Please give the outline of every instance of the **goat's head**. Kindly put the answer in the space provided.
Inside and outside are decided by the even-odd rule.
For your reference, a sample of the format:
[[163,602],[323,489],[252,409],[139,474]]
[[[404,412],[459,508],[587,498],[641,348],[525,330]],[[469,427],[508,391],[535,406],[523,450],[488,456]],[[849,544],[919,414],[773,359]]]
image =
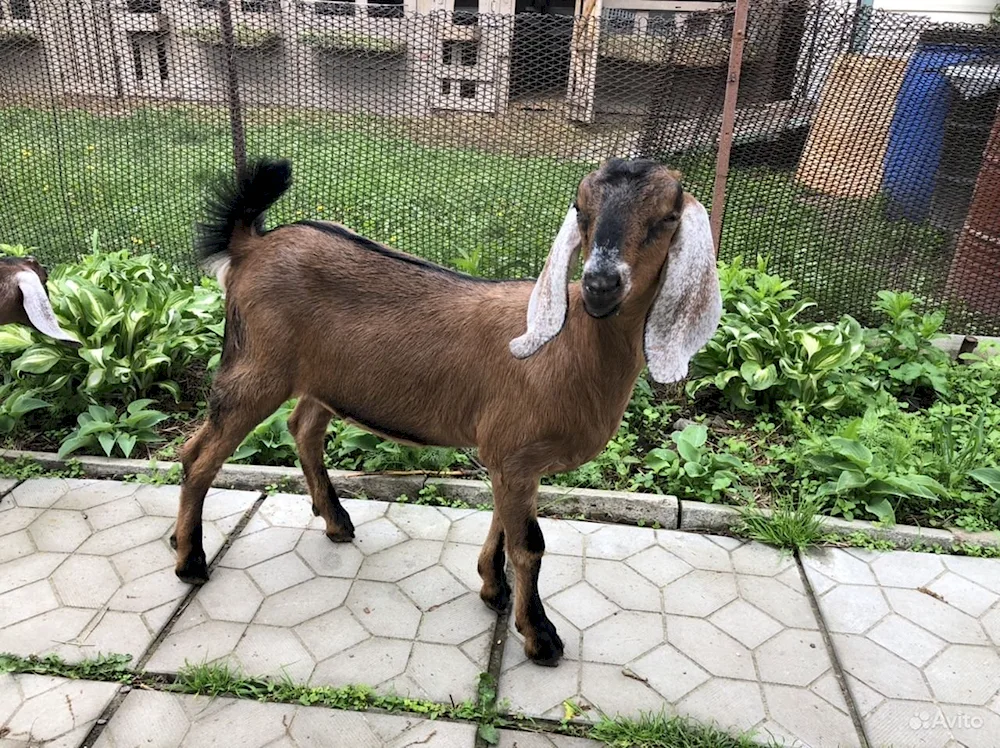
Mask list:
[[0,261],[0,325],[17,323],[29,326],[54,339],[78,348],[81,344],[60,327],[56,319],[46,290],[47,272],[34,258],[28,257],[23,258],[3,257]]
[[628,304],[649,304],[644,335],[644,350],[651,375],[658,382],[674,382],[686,377],[689,359],[714,335],[721,315],[721,298],[715,264],[714,246],[706,210],[693,196],[684,193],[677,173],[652,161],[614,159],[583,179],[579,187],[576,201],[567,214],[531,297],[528,312],[528,332],[511,343],[511,352],[520,359],[532,355],[561,330],[567,311],[566,284],[581,247],[585,258],[582,280],[583,305],[587,313],[598,319],[610,317]]

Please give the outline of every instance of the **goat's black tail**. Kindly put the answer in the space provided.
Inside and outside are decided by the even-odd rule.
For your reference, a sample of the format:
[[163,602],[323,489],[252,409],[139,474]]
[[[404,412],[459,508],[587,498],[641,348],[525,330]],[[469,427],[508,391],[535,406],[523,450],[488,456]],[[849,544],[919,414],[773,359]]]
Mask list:
[[235,178],[231,175],[222,176],[212,185],[205,209],[205,218],[197,227],[195,245],[200,261],[207,266],[218,266],[230,259],[238,259],[241,242],[237,241],[253,232],[262,233],[265,212],[274,204],[291,185],[291,163],[286,160],[275,160],[263,158],[247,164],[244,174]]

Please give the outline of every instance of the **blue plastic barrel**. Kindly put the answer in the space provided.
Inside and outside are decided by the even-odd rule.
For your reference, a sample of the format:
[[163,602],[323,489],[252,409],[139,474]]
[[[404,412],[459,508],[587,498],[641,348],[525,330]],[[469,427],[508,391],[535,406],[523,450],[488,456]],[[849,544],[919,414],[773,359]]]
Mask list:
[[943,146],[945,127],[953,93],[941,68],[974,60],[986,54],[982,48],[959,42],[943,43],[939,41],[947,32],[941,32],[922,38],[908,64],[898,96],[890,130],[884,165],[883,188],[889,199],[887,210],[889,219],[905,218],[914,222],[921,222],[928,216]]

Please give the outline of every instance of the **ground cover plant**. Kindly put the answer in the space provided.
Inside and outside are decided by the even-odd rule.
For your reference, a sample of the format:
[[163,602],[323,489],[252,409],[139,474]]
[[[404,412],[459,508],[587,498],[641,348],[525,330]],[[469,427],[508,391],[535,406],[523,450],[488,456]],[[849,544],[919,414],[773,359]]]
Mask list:
[[[978,530],[1000,529],[1000,358],[974,354],[955,362],[932,344],[944,318],[907,293],[881,292],[871,312],[881,324],[866,329],[850,316],[820,323],[805,319],[810,304],[791,283],[772,273],[763,259],[747,264],[739,258],[719,266],[725,307],[718,333],[693,360],[690,378],[683,387],[655,388],[640,377],[618,433],[594,461],[549,481],[557,485],[677,494],[685,498],[780,510],[798,536],[810,535],[812,514]],[[221,295],[214,280],[188,281],[164,262],[149,255],[103,252],[95,235],[90,252],[78,262],[51,267],[50,290],[59,323],[85,343],[79,350],[53,346],[32,331],[11,325],[0,329],[0,438],[6,447],[58,450],[64,455],[93,454],[169,459],[204,415],[208,380],[218,361],[224,325]],[[473,452],[451,449],[417,449],[386,442],[353,426],[334,421],[325,453],[329,467],[369,471],[413,471],[486,477]],[[286,422],[293,403],[287,403],[249,435],[233,456],[235,461],[294,466],[297,454]],[[750,514],[747,521],[764,537],[759,515]],[[24,253],[24,247],[0,246],[2,254]]]

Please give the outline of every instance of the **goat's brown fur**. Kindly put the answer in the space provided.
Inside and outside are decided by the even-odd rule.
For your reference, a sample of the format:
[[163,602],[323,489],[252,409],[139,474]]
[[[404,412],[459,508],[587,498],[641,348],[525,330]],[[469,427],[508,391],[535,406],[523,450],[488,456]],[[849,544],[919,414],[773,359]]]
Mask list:
[[[523,332],[531,282],[486,282],[412,260],[383,248],[376,250],[337,225],[286,225],[262,235],[255,220],[235,220],[228,247],[229,266],[226,275],[227,338],[222,364],[214,384],[209,419],[182,449],[185,477],[176,529],[177,575],[192,583],[206,581],[207,571],[201,540],[201,515],[204,496],[219,468],[252,428],[291,396],[300,400],[290,420],[316,514],[323,517],[331,540],[350,541],[355,531],[322,465],[323,442],[330,417],[341,417],[385,437],[414,444],[475,447],[490,473],[495,499],[493,521],[479,560],[483,600],[496,609],[504,609],[511,593],[503,574],[505,545],[516,576],[515,620],[529,657],[542,664],[556,664],[563,645],[544,612],[536,585],[545,543],[535,518],[537,488],[541,475],[573,469],[596,456],[616,432],[643,364],[643,329],[666,257],[680,201],[680,186],[668,171],[653,170],[640,192],[621,244],[623,257],[632,265],[631,291],[615,316],[596,320],[585,311],[579,282],[570,285],[568,313],[562,333],[528,360],[511,356],[509,342]],[[585,248],[601,218],[603,186],[597,174],[583,181],[578,197]]]
[[32,257],[1,257],[0,262],[0,325],[15,323],[30,327],[48,336],[59,343],[73,347],[79,347],[80,343],[60,328],[51,305],[46,286],[48,275],[43,266]]
[[45,270],[37,261],[32,258],[5,257],[0,259],[0,325],[11,324],[19,324],[27,326],[32,326],[24,308],[22,292],[19,288],[15,278],[16,274],[27,269],[36,273],[44,286],[47,281],[47,274]]

